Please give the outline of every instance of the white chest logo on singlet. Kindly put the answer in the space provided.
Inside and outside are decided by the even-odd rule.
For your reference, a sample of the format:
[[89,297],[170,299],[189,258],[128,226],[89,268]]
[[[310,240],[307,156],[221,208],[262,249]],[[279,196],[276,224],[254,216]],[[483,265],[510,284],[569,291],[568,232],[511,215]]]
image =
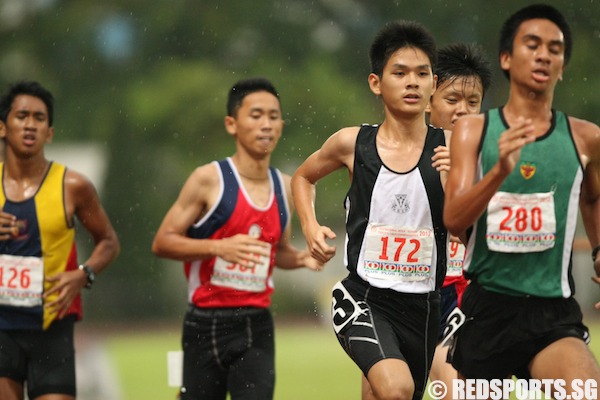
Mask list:
[[392,209],[394,212],[403,214],[409,211],[410,210],[410,206],[407,200],[407,194],[396,194],[395,196],[394,194],[395,200],[392,205]]
[[248,233],[248,235],[254,238],[259,238],[261,235],[262,231],[259,225],[255,224],[254,224],[250,226]]

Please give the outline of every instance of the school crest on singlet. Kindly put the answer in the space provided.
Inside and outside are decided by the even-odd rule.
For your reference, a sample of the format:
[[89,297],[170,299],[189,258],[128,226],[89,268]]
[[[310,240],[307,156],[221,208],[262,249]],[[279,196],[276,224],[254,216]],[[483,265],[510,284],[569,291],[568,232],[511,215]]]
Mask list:
[[393,197],[395,197],[395,201],[392,206],[392,210],[397,213],[405,213],[409,211],[410,210],[410,206],[407,199],[407,194],[397,194]]

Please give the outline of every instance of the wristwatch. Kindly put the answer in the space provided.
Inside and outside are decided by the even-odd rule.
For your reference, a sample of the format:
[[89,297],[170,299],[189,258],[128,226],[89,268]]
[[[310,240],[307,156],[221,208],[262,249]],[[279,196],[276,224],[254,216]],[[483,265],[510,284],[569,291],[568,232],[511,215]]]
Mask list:
[[592,251],[592,260],[595,262],[597,255],[600,250],[600,245],[594,247]]
[[86,273],[87,277],[87,284],[86,282],[85,288],[89,289],[92,285],[94,282],[96,278],[96,276],[93,270],[88,266],[84,264],[80,265],[79,266],[79,270],[83,270]]

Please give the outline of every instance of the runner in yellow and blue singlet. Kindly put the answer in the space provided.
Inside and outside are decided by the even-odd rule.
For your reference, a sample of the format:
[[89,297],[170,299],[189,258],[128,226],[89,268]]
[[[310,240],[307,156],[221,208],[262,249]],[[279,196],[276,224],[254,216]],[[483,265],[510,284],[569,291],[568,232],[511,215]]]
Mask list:
[[[68,270],[78,270],[74,228],[65,215],[64,192],[63,182],[66,169],[63,165],[52,163],[37,193],[32,197],[23,201],[12,201],[6,198],[4,187],[0,185],[0,205],[4,211],[16,216],[19,231],[13,240],[0,242],[0,259],[3,260],[2,277],[0,289],[0,329],[28,329],[37,330],[46,329],[58,315],[43,307],[44,277]],[[79,295],[67,313],[81,318],[81,303]],[[10,260],[26,260],[28,266],[19,268],[17,263],[12,264]],[[3,162],[0,169],[4,170]],[[55,293],[53,299],[59,294]]]

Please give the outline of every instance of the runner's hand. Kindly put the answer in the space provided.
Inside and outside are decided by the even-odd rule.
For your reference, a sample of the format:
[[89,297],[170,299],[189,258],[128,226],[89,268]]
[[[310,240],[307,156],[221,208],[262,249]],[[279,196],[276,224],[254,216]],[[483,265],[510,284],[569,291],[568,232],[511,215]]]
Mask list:
[[311,256],[317,261],[324,264],[334,257],[336,252],[336,247],[328,244],[326,240],[329,239],[335,239],[336,235],[329,227],[317,225],[312,231],[305,235]]
[[314,258],[311,254],[309,250],[304,250],[300,253],[303,258],[303,264],[304,264],[306,268],[316,271],[320,271],[324,268],[324,263],[321,262]]
[[59,318],[64,317],[71,305],[73,301],[87,283],[87,276],[84,271],[77,269],[63,272],[46,278],[46,282],[52,285],[50,289],[44,293],[44,299],[48,299],[50,295],[54,294],[58,291],[58,297],[53,301],[45,303],[45,308],[49,309],[52,312],[57,312]]
[[507,174],[510,174],[520,159],[521,149],[527,144],[535,141],[534,128],[531,120],[519,116],[517,123],[504,132],[503,132],[498,141],[499,159],[500,169]]
[[0,240],[9,240],[15,238],[19,234],[18,228],[16,225],[16,218],[14,215],[7,213],[3,211],[0,211]]
[[431,160],[433,161],[432,166],[438,171],[450,171],[450,152],[448,146],[437,146],[434,150],[435,153]]
[[[595,261],[594,263],[594,267],[596,274],[596,275],[592,277],[592,280],[596,283],[600,285],[600,256],[598,256]],[[595,308],[600,310],[600,302],[598,302],[595,304]]]
[[236,234],[238,235],[214,241],[217,248],[216,255],[228,262],[250,267],[254,265],[263,257],[271,257],[269,244],[246,234]]

